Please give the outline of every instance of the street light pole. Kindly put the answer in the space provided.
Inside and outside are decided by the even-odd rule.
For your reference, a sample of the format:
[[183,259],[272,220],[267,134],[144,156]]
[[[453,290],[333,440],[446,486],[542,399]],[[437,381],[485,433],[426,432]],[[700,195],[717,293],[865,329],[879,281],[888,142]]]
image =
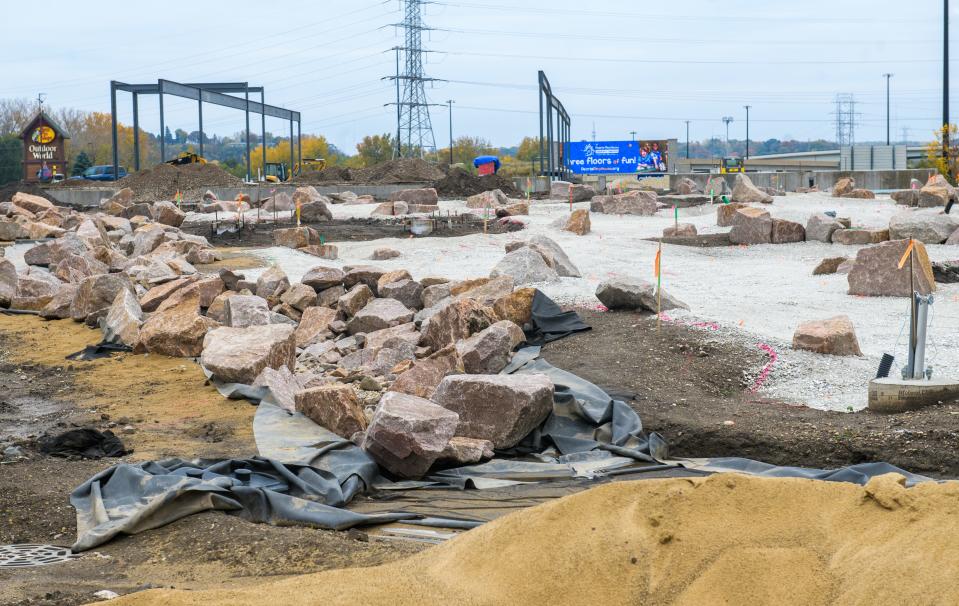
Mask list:
[[724,116],[722,119],[726,127],[725,144],[726,155],[729,156],[729,124],[734,121],[733,117],[729,116]]
[[635,141],[635,137],[636,131],[629,131],[631,135],[631,140],[634,141]]
[[690,159],[690,141],[689,128],[690,120],[685,120],[686,130],[686,159]]
[[452,167],[453,161],[453,142],[452,109],[452,105],[454,101],[450,99],[447,102],[449,109],[449,163]]
[[948,162],[949,134],[949,28],[948,24],[949,6],[949,0],[944,0],[943,25],[944,23],[943,44],[943,122],[942,147],[942,155],[946,162],[948,172],[949,170]]
[[749,111],[751,107],[750,105],[745,105],[744,107],[746,111],[746,140],[745,155],[744,159],[748,159],[749,155],[749,145],[750,141],[749,132]]
[[886,123],[886,145],[889,146],[891,141],[890,132],[890,80],[893,75],[892,73],[886,73],[882,75],[886,78]]

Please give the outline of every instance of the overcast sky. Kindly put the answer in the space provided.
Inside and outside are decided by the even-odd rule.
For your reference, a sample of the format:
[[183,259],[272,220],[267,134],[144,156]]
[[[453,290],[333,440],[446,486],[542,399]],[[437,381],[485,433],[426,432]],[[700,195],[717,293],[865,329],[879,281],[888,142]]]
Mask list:
[[[572,118],[572,139],[629,139],[632,130],[641,138],[685,138],[685,120],[689,120],[692,140],[724,135],[723,115],[733,116],[730,137],[745,138],[745,104],[751,105],[750,138],[834,139],[835,94],[854,93],[858,115],[856,141],[885,140],[885,72],[892,72],[892,138],[928,139],[941,117],[942,3],[934,1],[850,0],[746,0],[659,2],[536,0],[453,0],[424,6],[424,22],[437,30],[424,33],[428,76],[446,80],[426,89],[432,103],[453,99],[454,135],[478,135],[505,147],[538,132],[536,73],[543,69]],[[265,87],[267,103],[302,111],[304,132],[319,133],[349,153],[362,135],[395,131],[395,108],[383,106],[396,98],[392,82],[381,79],[395,72],[394,55],[388,49],[403,42],[399,31],[389,25],[403,20],[398,0],[247,1],[175,3],[47,0],[36,14],[22,7],[4,12],[9,26],[1,40],[0,96],[34,97],[42,91],[50,105],[109,112],[109,80],[144,83],[163,78],[180,82],[245,81]],[[211,107],[204,109],[205,131],[228,135],[243,128],[243,113]],[[165,101],[170,129],[196,130],[195,102],[170,97]],[[156,98],[141,100],[141,126],[156,133],[159,129]],[[448,111],[438,107],[431,111],[438,146],[448,139]],[[130,97],[120,97],[121,120],[130,123]],[[269,120],[267,130],[287,133],[284,122]],[[952,20],[959,18],[959,2],[953,2]]]

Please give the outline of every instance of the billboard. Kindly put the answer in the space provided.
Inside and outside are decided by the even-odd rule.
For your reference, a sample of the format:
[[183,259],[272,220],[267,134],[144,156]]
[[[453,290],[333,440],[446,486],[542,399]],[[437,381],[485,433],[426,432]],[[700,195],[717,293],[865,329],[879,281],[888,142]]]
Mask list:
[[570,142],[566,156],[569,169],[576,174],[660,174],[668,171],[668,148],[666,140],[640,141],[592,141]]

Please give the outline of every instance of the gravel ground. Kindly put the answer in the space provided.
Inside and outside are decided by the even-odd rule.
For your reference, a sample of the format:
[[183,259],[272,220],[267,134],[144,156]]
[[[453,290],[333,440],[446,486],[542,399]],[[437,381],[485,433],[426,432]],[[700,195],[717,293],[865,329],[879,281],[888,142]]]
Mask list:
[[[807,242],[794,244],[699,248],[665,244],[663,255],[664,288],[686,302],[693,311],[670,314],[676,322],[716,322],[716,337],[756,347],[766,343],[778,356],[760,391],[763,395],[826,410],[859,410],[867,405],[867,381],[874,375],[881,353],[890,352],[904,360],[906,336],[899,338],[906,316],[907,300],[896,298],[854,297],[847,294],[846,275],[812,276],[812,270],[824,256],[855,255],[859,247]],[[569,204],[543,201],[533,203],[527,229],[516,234],[476,235],[445,239],[390,238],[367,242],[338,243],[340,260],[325,263],[334,266],[372,264],[388,269],[407,268],[416,279],[431,275],[462,279],[486,276],[504,254],[503,244],[540,232],[558,241],[584,276],[539,286],[548,295],[565,304],[595,307],[595,287],[608,277],[625,276],[652,279],[652,263],[657,244],[644,238],[657,237],[672,221],[672,211],[661,211],[654,218],[592,214],[592,233],[578,237],[552,225],[568,214]],[[900,210],[886,195],[874,200],[835,199],[824,193],[779,196],[769,208],[774,216],[804,222],[815,212],[834,209],[860,227],[885,227],[890,217]],[[792,350],[789,345],[795,328],[802,321],[829,317],[844,313],[853,320],[864,356],[860,358],[839,358]],[[959,285],[939,285],[931,328],[930,362],[936,374],[949,374],[959,362],[959,332],[950,329],[959,319]],[[310,268],[320,263],[313,257],[287,249],[269,248],[252,252],[279,265],[296,281]],[[693,223],[701,233],[717,233],[724,230],[715,226],[715,210],[709,206],[680,210],[680,221]],[[335,218],[367,216],[373,206],[332,206]],[[394,260],[373,262],[368,260],[375,247],[388,246],[404,253]],[[941,245],[928,246],[933,261],[959,257],[959,250]],[[442,210],[463,211],[463,202],[441,202]],[[573,206],[587,209],[587,202]]]

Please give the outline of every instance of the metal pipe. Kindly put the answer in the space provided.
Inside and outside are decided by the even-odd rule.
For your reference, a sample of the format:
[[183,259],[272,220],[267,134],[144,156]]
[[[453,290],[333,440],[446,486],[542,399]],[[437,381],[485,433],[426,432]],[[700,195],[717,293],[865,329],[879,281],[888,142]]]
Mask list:
[[[266,139],[265,120],[266,111],[261,111],[261,145],[262,149],[261,158],[261,170],[265,175],[266,157],[266,147],[267,143]],[[261,97],[261,109],[265,108],[265,95],[263,90],[260,91]]]
[[199,154],[201,157],[204,155],[203,138],[203,123],[202,100],[202,96],[198,101],[198,121],[199,131],[198,135],[199,147]]
[[949,4],[949,0],[944,0],[943,25],[943,103],[942,111],[943,111],[942,157],[946,160],[947,172],[951,173],[948,160],[949,137],[950,139],[949,126],[950,115],[949,108]]
[[245,83],[245,128],[246,150],[246,162],[247,174],[246,181],[250,182],[252,178],[251,167],[251,144],[250,140],[249,91],[248,83]]
[[296,121],[297,125],[297,160],[298,164],[302,167],[303,158],[302,157],[302,141],[301,124],[301,120],[299,119]]
[[290,171],[289,175],[292,180],[292,173],[293,175],[295,157],[294,152],[294,121],[290,119]]
[[111,106],[112,148],[112,156],[114,173],[114,177],[117,177],[118,173],[119,158],[118,149],[117,120],[116,95],[116,83],[111,81]]
[[540,175],[544,174],[544,135],[543,120],[544,118],[543,113],[544,105],[543,101],[542,76],[542,72],[540,72],[539,110],[539,155]]
[[134,170],[139,172],[140,168],[139,120],[138,115],[138,94],[133,92],[132,97],[133,121],[133,140]]
[[165,162],[165,148],[166,136],[164,112],[163,95],[162,88],[159,93],[160,131],[161,134],[160,139],[160,163]]
[[927,330],[928,309],[932,301],[932,295],[924,296],[914,293],[918,309],[917,316],[917,339],[914,359],[913,364],[913,373],[912,378],[917,379],[924,379],[925,359],[924,361]]
[[[893,74],[887,73],[883,75],[886,79],[886,145],[889,146],[891,141],[890,134],[890,80]],[[895,154],[893,149],[893,164],[895,161]]]

